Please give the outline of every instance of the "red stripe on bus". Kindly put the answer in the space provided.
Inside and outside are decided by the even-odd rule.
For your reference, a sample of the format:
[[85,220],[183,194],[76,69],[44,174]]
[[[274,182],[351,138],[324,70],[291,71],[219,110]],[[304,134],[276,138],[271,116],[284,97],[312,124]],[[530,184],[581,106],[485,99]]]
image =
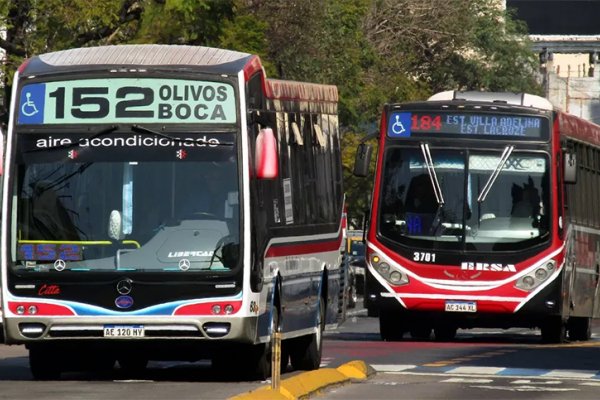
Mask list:
[[[33,302],[9,302],[8,305],[9,310],[14,314],[22,316],[67,316],[76,315],[73,310],[67,307],[59,305],[53,304]],[[21,314],[16,311],[19,306],[24,306],[24,313]],[[29,308],[34,305],[36,309],[35,313],[30,313]]]
[[299,255],[332,251],[339,251],[341,244],[341,234],[339,237],[333,240],[308,243],[300,243],[288,245],[273,245],[269,247],[266,253],[265,258]]
[[[222,301],[218,302],[212,302],[198,303],[181,306],[174,311],[173,315],[228,315],[235,314],[241,309],[242,301]],[[225,307],[230,304],[233,308],[232,312],[228,313],[225,312]],[[220,313],[213,313],[213,307],[217,305],[220,306]]]

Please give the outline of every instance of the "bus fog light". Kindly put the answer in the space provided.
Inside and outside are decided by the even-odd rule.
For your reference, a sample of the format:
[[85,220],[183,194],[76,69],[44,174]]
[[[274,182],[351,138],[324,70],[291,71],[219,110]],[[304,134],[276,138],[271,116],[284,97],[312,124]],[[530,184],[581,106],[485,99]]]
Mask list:
[[22,315],[25,313],[25,306],[21,305],[20,305],[16,307],[16,310],[17,314]]
[[217,315],[221,313],[221,306],[217,304],[216,304],[212,306],[211,311],[213,314],[217,314]]
[[30,305],[27,310],[29,314],[33,315],[37,314],[37,310],[38,311],[36,306],[34,305]]

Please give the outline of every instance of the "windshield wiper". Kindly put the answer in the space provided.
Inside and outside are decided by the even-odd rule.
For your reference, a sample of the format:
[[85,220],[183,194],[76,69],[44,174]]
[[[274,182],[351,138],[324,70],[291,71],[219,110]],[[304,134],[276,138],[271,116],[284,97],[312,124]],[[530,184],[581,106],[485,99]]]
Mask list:
[[[41,151],[60,149],[64,149],[79,146],[79,141],[69,143],[56,145],[48,147],[31,149],[27,151],[27,153]],[[92,135],[89,140],[111,133],[118,129],[118,125],[113,125],[108,127],[101,129]]]
[[510,145],[505,148],[501,157],[494,171],[490,176],[487,181],[478,197],[477,202],[481,203],[485,200],[495,181],[500,173],[503,169],[514,148],[514,145]]
[[428,144],[426,143],[421,143],[420,145],[424,158],[427,169],[433,189],[438,205],[441,206],[445,203],[439,182],[433,163]]
[[[174,142],[178,143],[182,143],[187,140],[176,137],[173,137],[161,132],[139,125],[135,124],[131,126],[131,130],[138,133],[150,134],[162,137]],[[212,147],[215,146],[232,146],[235,144],[231,142],[219,142],[217,143],[208,143],[206,144]]]

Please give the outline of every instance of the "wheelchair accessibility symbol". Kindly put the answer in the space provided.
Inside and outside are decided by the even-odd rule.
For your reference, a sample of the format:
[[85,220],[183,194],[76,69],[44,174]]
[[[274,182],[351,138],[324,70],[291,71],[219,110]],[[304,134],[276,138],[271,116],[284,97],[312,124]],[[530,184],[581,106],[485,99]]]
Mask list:
[[31,99],[31,93],[27,91],[26,96],[26,100],[23,104],[21,108],[21,113],[26,116],[30,117],[38,113],[39,112],[35,104]]
[[42,83],[43,84],[34,84],[26,85],[21,92],[18,123],[21,124],[40,124],[44,123],[44,106],[46,90],[46,85]]
[[411,113],[403,112],[405,113],[392,113],[389,119],[388,124],[388,136],[393,137],[411,137]]
[[392,126],[392,130],[394,133],[395,134],[400,135],[404,133],[406,131],[403,124],[400,120],[400,115],[396,114],[395,117],[396,121],[395,122]]

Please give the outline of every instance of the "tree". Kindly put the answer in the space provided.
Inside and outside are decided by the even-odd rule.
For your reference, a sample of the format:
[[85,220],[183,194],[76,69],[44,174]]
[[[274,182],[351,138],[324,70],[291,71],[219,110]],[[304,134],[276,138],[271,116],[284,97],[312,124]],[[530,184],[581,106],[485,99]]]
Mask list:
[[[2,73],[5,90],[5,98],[9,100],[12,78],[17,68],[26,57],[45,52],[97,44],[108,44],[126,41],[132,36],[142,11],[142,0],[105,0],[99,1],[79,0],[0,0],[0,26],[6,27],[6,39],[0,38],[0,47],[7,53],[2,64]],[[8,101],[4,101],[4,115],[8,107]]]
[[373,3],[365,22],[365,34],[376,49],[381,61],[387,71],[395,70],[427,85],[431,93],[451,89],[515,91],[524,91],[540,93],[540,87],[536,80],[537,58],[530,49],[524,25],[514,20],[511,13],[499,7],[499,1],[481,0],[459,0],[444,2],[433,0],[382,0]]

